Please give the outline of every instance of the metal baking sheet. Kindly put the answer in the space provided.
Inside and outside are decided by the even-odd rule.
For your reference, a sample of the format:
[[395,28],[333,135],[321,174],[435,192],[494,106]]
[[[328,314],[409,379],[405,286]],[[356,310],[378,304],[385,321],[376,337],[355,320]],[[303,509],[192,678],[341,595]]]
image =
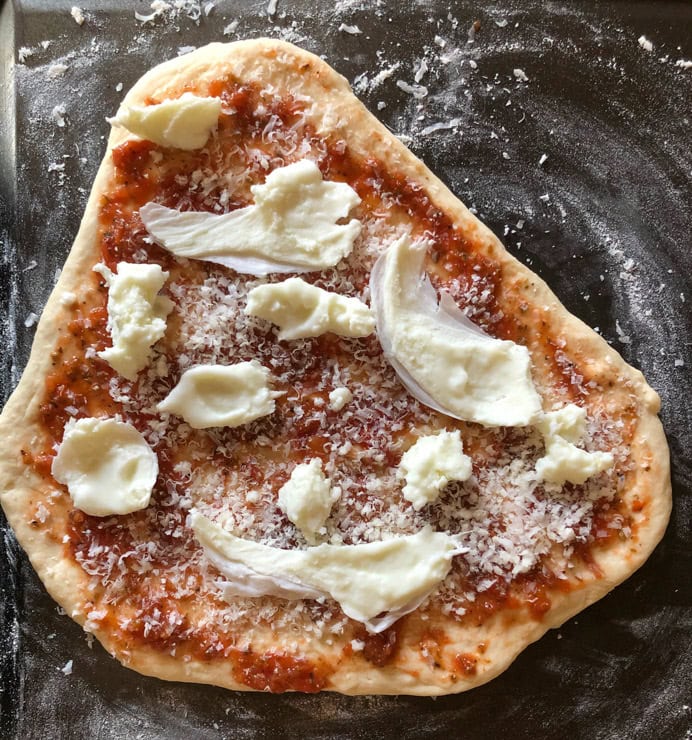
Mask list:
[[[114,112],[125,90],[152,65],[203,43],[264,35],[285,38],[323,56],[353,83],[363,101],[396,133],[504,240],[511,252],[546,279],[568,308],[608,339],[660,391],[673,460],[675,508],[668,532],[647,565],[613,593],[531,647],[498,680],[465,694],[441,699],[246,694],[148,679],[123,668],[55,608],[7,528],[2,529],[0,667],[2,679],[0,734],[8,738],[332,738],[396,737],[689,738],[692,728],[691,465],[692,446],[690,184],[690,102],[692,98],[692,7],[689,3],[445,2],[434,0],[297,0],[216,2],[169,0],[169,8],[147,23],[134,18],[151,12],[148,2],[80,2],[85,22],[78,24],[69,11],[75,2],[31,2],[4,2],[0,23],[0,281],[0,360],[3,400],[10,394],[28,357],[34,325],[76,232],[90,185],[105,147],[106,116]],[[73,660],[70,676],[59,670]]]

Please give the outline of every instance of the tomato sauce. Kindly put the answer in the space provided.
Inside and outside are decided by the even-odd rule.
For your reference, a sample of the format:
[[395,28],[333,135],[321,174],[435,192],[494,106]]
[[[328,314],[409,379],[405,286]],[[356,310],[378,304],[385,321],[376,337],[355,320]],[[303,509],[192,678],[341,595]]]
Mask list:
[[477,674],[477,669],[478,657],[470,653],[460,653],[455,656],[453,664],[457,671],[467,677],[471,677]]
[[[232,140],[262,144],[267,125],[290,127],[299,120],[303,104],[290,98],[266,103],[256,88],[227,79],[211,83],[208,94],[222,97],[223,107],[217,139],[201,151],[189,152],[166,150],[148,141],[129,140],[112,150],[113,177],[100,203],[99,232],[102,260],[114,271],[119,261],[149,261],[169,270],[178,264],[170,253],[151,243],[136,210],[151,199],[182,210],[212,210],[208,201],[218,199],[219,188],[204,193],[190,188],[189,179],[200,167],[222,166],[224,149]],[[413,219],[415,235],[428,237],[433,244],[429,256],[431,278],[437,288],[449,288],[463,309],[472,284],[480,282],[486,291],[485,315],[498,317],[483,327],[497,337],[522,341],[529,325],[521,320],[521,310],[503,311],[502,272],[496,264],[475,252],[474,245],[430,199],[425,189],[371,157],[363,161],[341,142],[326,140],[318,163],[325,177],[348,182],[362,198],[361,210],[375,210],[385,202],[393,215]],[[127,603],[135,608],[135,616],[121,633],[125,643],[140,642],[166,651],[179,650],[204,660],[232,658],[235,679],[256,690],[316,692],[329,685],[330,665],[281,654],[235,649],[230,636],[195,627],[164,591],[153,591],[147,574],[129,572],[127,578]],[[43,453],[25,453],[26,462],[47,476],[54,444],[60,441],[68,419],[121,411],[107,391],[114,373],[105,362],[85,358],[87,347],[97,351],[109,345],[105,290],[100,288],[93,309],[78,312],[53,352],[55,370],[47,379],[40,414],[49,441]],[[467,618],[480,625],[498,610],[526,605],[534,618],[540,620],[551,606],[550,596],[565,585],[540,567],[508,584],[492,586],[467,605]],[[99,547],[125,555],[134,545],[132,528],[113,526],[74,510],[69,521],[69,550],[77,561],[87,559],[92,548]],[[312,365],[306,366],[301,390],[293,389],[277,403],[277,407],[326,394],[316,387],[321,373],[320,358],[345,355],[349,348],[338,338],[327,336],[313,340]],[[158,519],[185,518],[186,512],[157,503],[166,494],[161,480],[182,488],[165,444],[157,446],[161,474],[150,510],[129,515],[146,533]],[[364,642],[363,657],[375,666],[382,667],[393,661],[399,647],[399,623],[375,636],[356,626],[356,635]],[[308,419],[293,426],[295,450],[327,459],[329,439],[316,433],[320,428]],[[165,533],[150,529],[148,534],[157,536],[157,553],[150,566],[156,571],[180,553],[180,541],[167,541]],[[604,511],[594,522],[593,537],[599,543],[616,534],[607,527],[614,510]],[[470,677],[476,673],[477,657],[461,653],[455,657],[455,670]],[[260,465],[244,460],[244,473],[259,484],[265,481]],[[354,441],[366,448],[373,443],[372,430],[363,422]],[[555,371],[565,385],[572,386],[571,371],[555,361]],[[246,195],[231,194],[226,211],[248,204]],[[363,341],[363,352],[381,353],[378,341],[373,336]],[[557,349],[543,333],[540,340],[548,357],[555,358]],[[402,417],[405,429],[415,423],[414,407]],[[140,427],[152,418],[140,413],[131,421]],[[398,463],[397,453],[387,452],[383,464]],[[154,610],[164,617],[153,624],[146,617]],[[578,551],[581,558],[588,559],[589,544]],[[219,467],[229,465],[229,458],[219,456]],[[244,439],[245,432],[233,430],[234,439]],[[189,541],[190,553],[199,546]]]
[[333,670],[325,661],[315,661],[275,652],[261,653],[250,649],[246,651],[236,650],[232,652],[234,677],[238,682],[258,691],[268,691],[272,693],[282,693],[288,691],[298,691],[306,693],[316,693],[328,686],[328,679]]
[[382,667],[386,665],[394,658],[399,646],[399,631],[402,623],[398,622],[378,634],[371,634],[363,627],[358,629],[357,636],[364,644],[362,653],[364,658],[369,662],[378,667]]

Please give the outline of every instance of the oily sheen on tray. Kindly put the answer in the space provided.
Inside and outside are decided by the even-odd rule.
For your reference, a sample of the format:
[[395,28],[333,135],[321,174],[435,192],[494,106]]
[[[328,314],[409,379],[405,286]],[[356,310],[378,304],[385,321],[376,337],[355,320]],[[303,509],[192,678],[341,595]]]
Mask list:
[[346,81],[320,59],[283,41],[254,40],[206,47],[153,68],[127,93],[113,119],[110,138],[75,243],[38,326],[30,361],[1,418],[0,498],[8,519],[46,588],[61,606],[123,664],[148,675],[249,690],[438,695],[471,689],[502,672],[525,646],[608,592],[643,563],[663,534],[670,511],[668,456],[656,392],[595,333],[568,313],[542,281],[507,253],[499,242],[352,94]]

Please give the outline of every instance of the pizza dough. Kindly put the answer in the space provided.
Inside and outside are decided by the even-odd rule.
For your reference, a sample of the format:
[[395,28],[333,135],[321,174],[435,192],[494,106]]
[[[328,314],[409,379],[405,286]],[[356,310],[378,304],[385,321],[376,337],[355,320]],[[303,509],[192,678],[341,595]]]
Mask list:
[[[669,461],[656,392],[603,339],[566,311],[545,284],[506,252],[498,240],[353,96],[346,81],[318,58],[285,42],[264,39],[205,47],[149,71],[125,97],[123,107],[138,110],[189,94],[221,100],[217,129],[208,120],[192,142],[141,140],[115,124],[73,248],[40,321],[28,367],[0,419],[5,444],[0,464],[0,500],[13,529],[52,597],[126,666],[164,679],[211,683],[235,689],[436,695],[463,691],[489,680],[506,668],[522,648],[611,590],[641,565],[661,538],[670,513]],[[248,291],[282,276],[258,277],[193,259],[177,259],[150,238],[138,214],[148,201],[174,209],[223,213],[253,205],[251,185],[261,185],[273,170],[301,160],[316,161],[325,181],[349,183],[360,199],[348,215],[362,223],[351,252],[333,267],[302,276],[321,288],[370,302],[368,278],[376,259],[403,233],[426,245],[425,268],[437,293],[447,293],[483,333],[529,349],[532,378],[545,413],[576,405],[587,410],[582,448],[613,455],[614,465],[581,484],[540,482],[534,471],[547,445],[536,425],[500,427],[456,420],[413,399],[387,360],[376,334],[352,338],[330,334],[281,342],[271,324],[243,311]],[[354,545],[413,534],[428,526],[453,536],[459,545],[446,576],[416,607],[379,633],[347,617],[334,599],[242,595],[209,559],[193,532],[190,513],[202,513],[233,534],[284,550],[310,547],[278,504],[278,493],[296,466],[319,457],[338,492],[322,532],[312,533],[333,545]],[[118,418],[139,430],[158,457],[159,475],[149,508],[120,516],[94,517],[75,509],[67,489],[50,476],[51,464],[70,418]],[[273,369],[276,410],[241,427],[192,430],[180,417],[156,409],[190,366],[256,361]],[[161,294],[172,305],[165,332],[134,381],[120,376],[100,355],[112,344],[107,328],[107,285],[92,268],[101,262],[114,272],[120,262],[157,264],[170,275]],[[458,430],[474,470],[469,480],[453,482],[417,511],[402,495],[398,464],[419,437]],[[330,400],[335,391],[346,400],[336,411]]]

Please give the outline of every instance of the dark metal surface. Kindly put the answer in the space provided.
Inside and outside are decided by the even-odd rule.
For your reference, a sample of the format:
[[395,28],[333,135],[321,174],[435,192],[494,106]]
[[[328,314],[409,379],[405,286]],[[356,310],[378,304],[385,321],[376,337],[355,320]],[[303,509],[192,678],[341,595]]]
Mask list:
[[[73,2],[5,2],[0,29],[0,192],[2,392],[6,399],[26,361],[34,329],[24,325],[31,312],[39,313],[74,237],[92,179],[105,147],[106,115],[113,114],[123,93],[144,71],[188,45],[262,35],[281,36],[320,54],[351,80],[366,72],[370,85],[361,78],[362,100],[398,134],[409,136],[412,149],[503,238],[510,250],[545,278],[570,310],[599,330],[660,392],[673,461],[675,507],[666,537],[645,567],[610,595],[530,648],[497,680],[464,695],[438,699],[243,694],[148,679],[124,669],[55,608],[8,531],[3,530],[0,670],[2,677],[0,736],[10,738],[91,738],[336,737],[689,738],[692,733],[692,588],[690,581],[692,519],[690,453],[692,448],[690,184],[692,71],[674,63],[692,56],[692,4],[682,3],[435,2],[279,0],[275,16],[267,18],[267,2],[217,2],[195,22],[186,12],[165,14],[147,26],[135,20],[134,9],[146,14],[149,3],[81,2],[87,21],[80,27],[68,13]],[[429,93],[418,100],[397,86],[397,79],[412,84],[423,57],[430,68],[419,80]],[[399,61],[391,77],[372,83],[376,73]],[[50,115],[56,104],[65,106],[64,128]],[[459,126],[433,131],[425,128],[456,118]],[[468,43],[468,30],[475,19],[482,21],[473,43]],[[649,53],[636,41],[643,33],[655,46]],[[360,27],[361,35],[338,30],[341,23]],[[522,69],[530,81],[519,83],[512,70]],[[237,29],[224,36],[222,30],[237,18]],[[20,47],[34,51],[17,64]],[[58,670],[73,659],[71,676]],[[53,64],[67,65],[58,77]]]

